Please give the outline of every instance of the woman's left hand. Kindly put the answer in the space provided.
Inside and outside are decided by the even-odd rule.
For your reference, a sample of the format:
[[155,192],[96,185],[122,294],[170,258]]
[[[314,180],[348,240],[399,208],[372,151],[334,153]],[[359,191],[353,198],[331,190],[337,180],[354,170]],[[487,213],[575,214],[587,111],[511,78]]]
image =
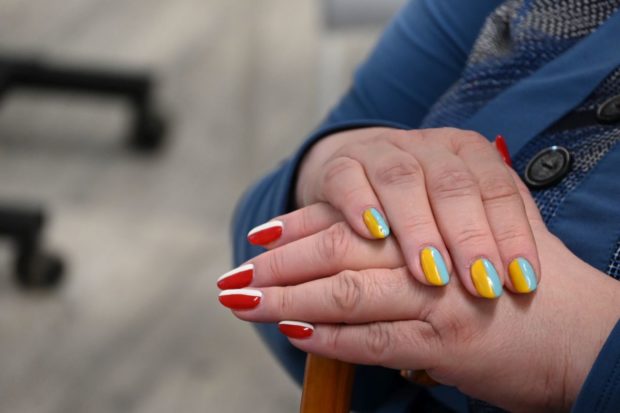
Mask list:
[[[455,386],[465,393],[511,411],[534,411],[567,410],[574,401],[601,347],[620,315],[620,284],[573,255],[560,240],[547,231],[529,194],[520,185],[539,251],[546,285],[532,295],[507,295],[499,300],[489,301],[470,296],[457,281],[440,290],[417,283],[409,274],[397,244],[389,241],[379,244],[363,239],[339,224],[313,235],[304,232],[313,225],[325,226],[338,217],[318,213],[303,225],[287,225],[304,238],[276,248],[252,260],[255,274],[249,289],[223,291],[220,300],[229,307],[237,307],[233,314],[244,320],[258,322],[297,321],[283,324],[283,328],[289,335],[306,338],[292,338],[290,343],[304,351],[357,364],[380,365],[396,369],[426,370],[432,378],[441,383]],[[345,246],[350,258],[346,264],[361,270],[348,270],[329,277],[339,270],[325,253]],[[294,256],[286,251],[306,251]]]

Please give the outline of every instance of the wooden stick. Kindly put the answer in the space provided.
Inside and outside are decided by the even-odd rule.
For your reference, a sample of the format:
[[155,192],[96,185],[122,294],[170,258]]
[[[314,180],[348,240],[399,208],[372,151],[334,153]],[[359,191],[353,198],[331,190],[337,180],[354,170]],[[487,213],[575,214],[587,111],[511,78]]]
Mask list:
[[306,363],[303,390],[300,408],[300,413],[348,413],[350,408],[351,396],[353,386],[355,366],[351,364],[318,356],[312,354],[308,354]]

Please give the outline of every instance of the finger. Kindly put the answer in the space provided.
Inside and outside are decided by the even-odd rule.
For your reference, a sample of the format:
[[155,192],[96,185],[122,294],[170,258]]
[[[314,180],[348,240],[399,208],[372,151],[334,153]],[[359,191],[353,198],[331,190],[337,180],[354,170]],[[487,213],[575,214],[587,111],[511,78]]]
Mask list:
[[359,325],[335,325],[323,324],[315,325],[313,333],[308,339],[290,339],[292,344],[303,351],[314,354],[355,364],[376,365],[397,369],[404,368],[417,370],[422,369],[431,369],[438,366],[444,351],[440,338],[430,324],[423,321],[412,320],[408,321],[381,322]]
[[508,275],[506,285],[512,292],[521,293],[530,293],[537,289],[540,267],[537,250],[534,238],[521,196],[508,168],[496,148],[483,137],[476,134],[467,134],[465,138],[456,139],[455,144],[457,153],[465,162],[477,181],[488,223],[501,256],[503,269]]
[[[527,217],[534,235],[535,240],[536,242],[536,235],[548,231],[546,225],[534,200],[528,188],[515,171],[511,169],[510,172],[513,179],[518,189],[524,204]],[[543,274],[542,269],[537,272],[538,284],[540,284]]]
[[255,322],[276,322],[282,320],[302,320],[313,323],[336,323],[359,324],[377,321],[385,321],[409,319],[421,319],[431,312],[434,306],[445,293],[443,289],[438,289],[422,285],[411,276],[405,267],[393,270],[381,269],[358,271],[344,271],[336,275],[293,286],[261,288],[262,298],[260,304],[250,311],[235,312],[237,316],[243,320]]
[[[496,298],[502,295],[504,279],[501,257],[488,222],[476,178],[460,158],[448,150],[441,139],[434,139],[416,147],[416,158],[423,164],[429,200],[440,232],[449,250],[454,267],[464,285],[471,294],[486,298]],[[441,130],[440,138],[450,133],[450,130]]]
[[260,230],[256,231],[259,226],[249,232],[254,235],[254,243],[269,249],[272,249],[288,243],[321,231],[344,219],[341,213],[329,204],[320,202],[304,207],[287,214],[276,217],[267,223],[274,223],[281,228],[280,234],[274,239],[268,236],[268,243],[258,244],[257,239],[262,240],[266,238],[260,234]]
[[542,226],[546,231],[546,226],[542,217],[540,211],[529,190],[525,184],[517,174],[514,170],[510,169],[509,171],[518,189],[524,204],[525,210],[532,229],[540,228],[538,227]]
[[[416,279],[426,285],[442,286],[448,284],[452,263],[437,226],[428,200],[422,167],[414,156],[393,144],[384,141],[383,145],[376,145],[371,151],[357,154],[362,158],[372,153],[373,159],[359,159],[364,166],[371,183],[385,209],[387,218],[391,222],[393,231],[401,248],[409,269]],[[406,136],[408,140],[412,136]]]
[[[227,284],[234,283],[234,286],[226,288],[261,287],[279,285],[292,285],[335,274],[346,269],[359,270],[369,268],[396,268],[404,265],[404,261],[395,240],[389,239],[379,243],[362,238],[355,234],[346,222],[339,222],[322,231],[266,252],[254,258],[244,265],[220,277],[225,279]],[[242,280],[237,284],[236,279]]]
[[327,202],[342,212],[346,220],[359,235],[371,239],[382,239],[388,237],[390,233],[390,228],[382,208],[373,189],[370,184],[361,164],[345,154],[336,156],[325,163],[321,176],[318,181],[319,188],[316,190],[319,200]]

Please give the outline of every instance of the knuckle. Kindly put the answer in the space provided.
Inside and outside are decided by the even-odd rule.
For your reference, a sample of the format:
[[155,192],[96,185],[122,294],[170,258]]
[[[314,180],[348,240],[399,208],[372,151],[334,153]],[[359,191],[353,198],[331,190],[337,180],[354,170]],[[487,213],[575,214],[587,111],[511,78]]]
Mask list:
[[308,208],[302,208],[301,211],[298,223],[299,227],[300,234],[310,234],[314,226],[312,221],[312,217],[310,213]]
[[382,185],[398,185],[414,183],[420,180],[422,175],[422,169],[418,162],[413,159],[404,159],[400,158],[385,162],[376,169],[375,176],[377,182]]
[[291,311],[294,307],[295,301],[291,287],[285,287],[281,289],[279,305],[280,318],[287,318],[287,316],[291,314]]
[[337,200],[332,201],[336,204],[339,204],[343,206],[355,205],[359,204],[359,199],[364,199],[367,189],[363,186],[356,186],[358,187],[353,187],[343,190],[337,195],[342,198],[342,202],[337,202]]
[[462,139],[464,143],[473,144],[480,144],[489,145],[489,142],[485,137],[478,133],[474,131],[470,130],[462,130],[460,131],[461,139]]
[[454,128],[444,128],[444,136],[446,136],[450,143],[453,150],[459,155],[464,149],[473,150],[478,149],[489,145],[489,141],[480,134],[474,131]]
[[464,169],[459,169],[447,167],[442,169],[429,181],[430,191],[434,198],[442,200],[456,198],[478,195],[479,191],[477,182],[471,173]]
[[458,152],[466,148],[471,149],[476,149],[485,148],[490,145],[489,141],[483,136],[475,131],[467,130],[459,130],[457,136],[456,142]]
[[529,228],[525,227],[521,224],[517,222],[504,224],[502,228],[494,232],[494,238],[498,244],[508,244],[508,243],[521,246],[525,243],[530,244]]
[[390,332],[389,324],[385,322],[379,322],[377,323],[373,323],[368,326],[368,330],[365,336],[365,343],[368,354],[373,364],[384,364],[389,358],[392,351],[392,340]]
[[473,225],[469,225],[460,229],[455,236],[455,241],[457,245],[477,246],[484,245],[488,239],[489,235],[483,228]]
[[462,343],[462,345],[467,345],[473,341],[476,333],[476,328],[474,328],[473,318],[469,312],[458,311],[459,306],[446,306],[438,308],[429,320],[434,327],[437,333],[440,342],[451,343]]
[[480,180],[479,185],[480,190],[483,202],[491,203],[502,202],[518,202],[520,198],[518,190],[509,178],[498,176],[489,176]]
[[332,262],[336,259],[341,258],[345,255],[349,247],[350,237],[350,233],[345,223],[338,223],[331,226],[331,227],[324,231],[317,245],[319,259],[320,259],[326,262]]
[[341,333],[342,329],[337,326],[333,328],[326,330],[325,345],[328,351],[332,353],[337,353],[340,346],[341,340]]
[[339,156],[330,161],[324,172],[323,181],[326,186],[330,186],[332,184],[341,177],[342,173],[357,168],[358,162],[348,157],[343,156]]
[[402,221],[400,225],[405,234],[409,234],[432,233],[435,229],[435,221],[434,217],[430,214],[417,214],[414,212],[412,212],[403,216]]
[[332,300],[334,304],[342,313],[348,317],[353,317],[361,302],[363,293],[363,288],[361,279],[355,271],[344,271],[334,278],[334,282],[332,283],[331,294]]
[[285,281],[285,259],[284,255],[277,250],[270,251],[269,259],[267,261],[267,266],[270,272],[270,276],[274,284],[283,284]]

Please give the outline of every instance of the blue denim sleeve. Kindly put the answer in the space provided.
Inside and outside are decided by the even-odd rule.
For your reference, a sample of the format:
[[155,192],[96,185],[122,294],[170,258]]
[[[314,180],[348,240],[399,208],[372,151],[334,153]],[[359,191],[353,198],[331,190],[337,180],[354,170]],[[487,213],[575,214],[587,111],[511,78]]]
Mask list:
[[572,409],[572,413],[615,413],[620,412],[620,321],[618,321],[600,352],[588,376]]
[[[486,17],[500,2],[487,0],[465,2],[461,0],[413,0],[406,5],[393,20],[366,61],[356,72],[353,84],[348,92],[330,113],[324,122],[303,144],[295,154],[258,182],[245,193],[235,211],[232,229],[234,264],[238,265],[262,252],[261,248],[248,245],[245,234],[253,227],[293,209],[294,185],[298,166],[305,153],[319,139],[341,130],[373,126],[383,126],[405,129],[416,128],[434,102],[459,76],[475,39]],[[357,368],[352,407],[357,410],[375,410],[402,381],[394,371],[382,368],[361,366]],[[286,338],[279,334],[275,325],[263,324],[257,326],[258,331],[275,356],[295,380],[302,382],[305,355],[291,346]]]

